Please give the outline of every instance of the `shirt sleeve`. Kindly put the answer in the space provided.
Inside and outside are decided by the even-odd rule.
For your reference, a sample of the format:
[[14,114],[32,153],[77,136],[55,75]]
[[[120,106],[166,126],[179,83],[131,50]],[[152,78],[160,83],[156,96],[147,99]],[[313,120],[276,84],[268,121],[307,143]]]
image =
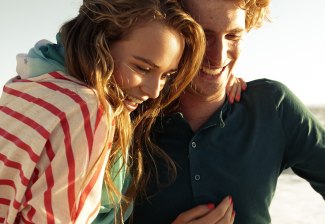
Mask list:
[[114,129],[112,124],[108,124],[107,117],[98,105],[95,95],[90,89],[70,84],[65,85],[54,83],[42,82],[43,88],[28,92],[29,84],[24,85],[26,89],[21,89],[10,86],[6,87],[1,101],[0,112],[0,222],[11,223],[17,222],[36,223],[90,223],[99,211],[101,190],[103,179],[104,171],[113,137]]
[[308,181],[313,188],[325,199],[325,132],[324,128],[321,124],[302,102],[284,85],[279,85],[281,94],[278,106],[279,117],[282,121],[284,132],[286,136],[286,149],[284,157],[284,163],[286,168],[291,167],[296,174]]

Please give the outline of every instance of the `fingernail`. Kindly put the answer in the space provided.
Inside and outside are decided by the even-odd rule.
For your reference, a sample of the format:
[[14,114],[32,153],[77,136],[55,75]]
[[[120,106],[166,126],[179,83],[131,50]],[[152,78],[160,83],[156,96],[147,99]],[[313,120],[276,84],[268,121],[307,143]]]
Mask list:
[[209,203],[208,205],[207,203],[207,206],[210,210],[215,208],[215,205],[213,203]]
[[233,200],[231,196],[229,196],[230,205],[231,204],[233,204]]

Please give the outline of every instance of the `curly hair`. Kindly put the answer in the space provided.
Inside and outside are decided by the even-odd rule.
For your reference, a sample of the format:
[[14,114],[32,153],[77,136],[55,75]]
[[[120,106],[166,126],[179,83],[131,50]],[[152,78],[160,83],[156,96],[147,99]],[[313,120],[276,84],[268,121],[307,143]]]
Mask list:
[[239,4],[246,12],[246,16],[245,23],[247,32],[248,31],[254,28],[258,28],[262,25],[264,21],[269,20],[269,16],[270,10],[269,12],[270,1],[272,0],[237,0]]
[[[246,11],[246,18],[245,20],[246,30],[249,31],[254,28],[258,28],[262,25],[264,21],[269,21],[269,11],[270,1],[272,0],[227,0],[233,2],[239,6],[241,8]],[[186,5],[185,2],[189,0],[179,0],[181,3],[184,10],[187,11]]]

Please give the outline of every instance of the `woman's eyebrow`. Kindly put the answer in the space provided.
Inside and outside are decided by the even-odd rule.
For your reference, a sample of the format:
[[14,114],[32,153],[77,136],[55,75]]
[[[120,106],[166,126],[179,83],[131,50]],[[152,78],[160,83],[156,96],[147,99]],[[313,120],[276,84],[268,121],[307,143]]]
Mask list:
[[153,67],[155,68],[159,68],[159,66],[155,64],[155,63],[148,59],[144,58],[140,56],[133,56],[134,58],[148,64]]

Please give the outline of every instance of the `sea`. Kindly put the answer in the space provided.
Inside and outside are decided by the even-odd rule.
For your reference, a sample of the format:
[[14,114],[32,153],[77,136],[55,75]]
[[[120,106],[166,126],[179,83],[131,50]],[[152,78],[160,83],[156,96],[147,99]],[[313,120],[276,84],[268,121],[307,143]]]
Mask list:
[[[291,169],[287,169],[281,174],[277,184],[277,188],[270,208],[270,212],[272,221],[272,224],[325,224],[325,202],[323,198],[317,193],[313,189],[308,182],[294,174]],[[314,106],[309,108],[311,111],[318,119],[325,128],[325,106]]]

